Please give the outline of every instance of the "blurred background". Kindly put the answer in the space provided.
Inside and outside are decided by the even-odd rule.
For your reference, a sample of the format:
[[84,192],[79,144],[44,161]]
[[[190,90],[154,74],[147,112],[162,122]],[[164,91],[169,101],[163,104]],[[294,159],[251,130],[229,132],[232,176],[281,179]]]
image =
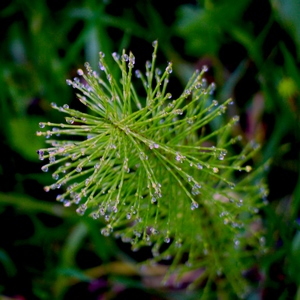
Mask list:
[[[249,281],[250,292],[247,299],[300,299],[300,221],[299,216],[300,194],[299,170],[300,60],[300,2],[296,0],[223,0],[191,1],[175,0],[171,2],[135,0],[126,1],[110,0],[49,1],[45,0],[2,0],[0,6],[0,118],[1,122],[0,133],[0,299],[198,299],[202,289],[191,292],[185,290],[188,280],[164,287],[159,285],[166,267],[162,266],[138,271],[134,268],[136,263],[150,256],[150,252],[133,253],[129,245],[109,237],[103,237],[99,232],[101,224],[88,218],[77,216],[73,208],[65,208],[55,201],[57,191],[44,192],[43,187],[53,181],[50,174],[41,172],[42,162],[38,160],[37,150],[44,146],[44,140],[35,135],[40,121],[64,122],[62,115],[51,109],[50,103],[55,102],[60,105],[66,103],[76,108],[78,104],[73,90],[65,84],[65,79],[75,77],[77,68],[82,68],[86,60],[97,69],[99,51],[104,51],[109,61],[111,52],[121,52],[124,47],[136,55],[136,67],[143,70],[145,61],[151,59],[152,41],[159,39],[158,65],[166,66],[167,61],[172,61],[174,69],[171,88],[180,91],[193,71],[206,64],[209,68],[207,80],[217,84],[216,99],[221,102],[232,96],[235,103],[230,113],[241,115],[239,133],[243,135],[245,142],[254,140],[262,145],[261,164],[272,157],[272,163],[266,173],[270,191],[268,198],[269,205],[258,213],[262,216],[268,252],[245,275]],[[229,299],[226,294],[217,293],[211,299]]]

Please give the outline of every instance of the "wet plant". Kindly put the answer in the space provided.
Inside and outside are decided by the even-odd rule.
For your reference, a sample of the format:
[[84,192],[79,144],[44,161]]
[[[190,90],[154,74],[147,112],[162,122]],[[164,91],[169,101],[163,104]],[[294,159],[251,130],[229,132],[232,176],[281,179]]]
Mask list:
[[[145,73],[134,69],[136,59],[132,53],[111,54],[120,71],[120,78],[115,78],[106,63],[104,53],[99,53],[99,73],[93,70],[89,64],[85,64],[86,71],[78,70],[78,77],[66,82],[79,92],[77,96],[88,112],[75,111],[66,104],[61,107],[52,102],[52,107],[66,115],[66,123],[58,124],[47,122],[40,123],[40,128],[49,128],[36,134],[46,137],[49,147],[37,151],[40,159],[48,162],[41,168],[45,172],[51,169],[55,183],[45,187],[45,191],[60,188],[63,192],[56,198],[66,206],[76,205],[78,215],[89,214],[93,219],[104,218],[106,225],[100,232],[106,236],[113,234],[124,242],[131,243],[134,251],[145,246],[151,247],[153,256],[148,260],[153,263],[170,260],[170,267],[164,281],[168,283],[169,274],[176,273],[178,279],[187,272],[197,271],[191,288],[204,283],[208,290],[212,282],[231,287],[236,295],[244,295],[247,285],[241,273],[251,266],[264,247],[262,233],[253,226],[259,219],[257,214],[267,194],[267,189],[261,179],[262,166],[252,171],[251,160],[259,150],[259,146],[253,143],[246,145],[238,155],[232,151],[233,144],[240,143],[241,136],[232,137],[232,129],[239,119],[238,115],[225,122],[224,114],[228,106],[232,104],[231,98],[220,104],[213,98],[215,86],[207,83],[204,77],[207,67],[195,72],[180,95],[173,98],[168,89],[169,78],[172,72],[172,62],[162,71],[156,68],[157,44],[155,40],[152,61],[146,61]],[[142,95],[132,83],[139,79],[145,91]],[[219,119],[218,128],[209,125]]]

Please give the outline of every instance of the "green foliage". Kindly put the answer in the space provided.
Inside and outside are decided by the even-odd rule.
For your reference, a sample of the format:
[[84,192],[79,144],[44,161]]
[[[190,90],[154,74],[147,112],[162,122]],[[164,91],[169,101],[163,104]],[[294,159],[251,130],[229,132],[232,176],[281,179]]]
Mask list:
[[290,35],[291,37],[295,42],[295,44],[297,48],[297,55],[299,59],[300,51],[300,23],[298,15],[300,10],[300,5],[298,1],[294,0],[289,1],[285,0],[271,0],[270,2],[274,10],[274,17],[280,22]]
[[[51,183],[51,172],[41,174],[40,169],[43,162],[39,161],[35,151],[44,147],[44,139],[34,135],[40,121],[61,122],[61,114],[51,108],[50,103],[55,101],[59,107],[66,103],[71,107],[99,117],[96,113],[81,104],[73,96],[73,90],[64,84],[65,78],[73,77],[81,62],[88,61],[94,70],[98,66],[98,51],[106,53],[119,52],[125,48],[137,54],[136,67],[143,70],[142,64],[151,54],[151,41],[159,39],[157,66],[161,67],[163,61],[173,61],[173,70],[167,92],[172,92],[174,100],[178,98],[195,69],[207,64],[210,70],[203,76],[210,82],[214,81],[218,87],[214,94],[201,97],[208,107],[215,97],[221,103],[232,96],[234,104],[229,106],[226,115],[216,117],[195,135],[198,140],[224,126],[224,118],[240,115],[241,121],[232,128],[232,136],[242,135],[243,139],[237,143],[228,145],[225,160],[221,161],[211,158],[212,162],[226,165],[250,140],[257,140],[263,147],[247,163],[255,169],[260,163],[272,158],[272,163],[264,176],[270,190],[267,206],[259,210],[257,217],[248,216],[254,221],[240,230],[244,236],[263,231],[267,250],[252,261],[250,257],[232,256],[232,263],[242,261],[250,299],[293,299],[299,297],[299,210],[300,206],[299,123],[299,4],[297,0],[231,1],[178,1],[165,6],[158,1],[106,1],[85,0],[75,1],[14,0],[2,2],[0,12],[2,28],[1,34],[0,107],[1,126],[0,131],[0,206],[2,235],[0,249],[0,298],[53,299],[97,298],[116,299],[137,297],[147,299],[151,295],[157,299],[200,299],[205,287],[200,283],[193,292],[185,289],[205,268],[187,272],[175,282],[171,275],[165,287],[159,286],[168,269],[178,275],[189,259],[187,249],[178,263],[169,268],[174,259],[139,268],[136,262],[151,256],[150,246],[142,247],[136,252],[129,251],[131,244],[98,233],[105,223],[102,217],[96,221],[89,217],[95,208],[89,207],[84,216],[74,214],[74,205],[67,208],[53,200],[57,194],[66,192],[66,186],[44,193],[43,186]],[[228,285],[227,276],[211,274],[205,271],[202,278],[212,299],[235,299],[236,295]],[[205,206],[203,221],[207,239],[223,233],[212,229],[217,223],[216,213],[210,221],[208,214],[216,205],[202,204],[200,195],[192,195],[200,206],[192,212],[197,217]],[[260,177],[254,174],[236,171],[229,175],[219,167],[219,173],[208,175],[217,185],[216,175],[236,183],[245,177],[255,184]],[[141,105],[145,107],[147,94],[142,91],[142,81],[132,79]],[[104,59],[120,87],[118,66],[108,54]],[[179,163],[161,148],[155,149],[186,172],[192,171],[185,162]],[[124,219],[124,224],[114,228],[113,233],[124,230],[130,233],[130,226],[135,226],[134,215],[131,220]],[[155,150],[145,145],[149,163],[156,162]],[[84,136],[62,136],[54,139],[83,141]],[[206,147],[217,146],[217,135],[206,141]],[[164,251],[176,241],[172,236],[169,244],[163,243],[158,252]],[[191,237],[175,252],[189,248]],[[211,258],[198,254],[199,261],[212,262]],[[184,187],[191,193],[191,185],[181,178]],[[192,100],[191,94],[182,104],[181,108]],[[153,247],[158,241],[155,236],[150,235]],[[254,256],[257,249],[246,246],[248,255],[251,249]],[[242,200],[244,192],[233,189],[232,193],[241,194]],[[163,191],[160,201],[164,202],[167,191]],[[185,211],[191,214],[188,198]],[[185,112],[177,116],[180,120],[186,116]],[[212,263],[206,270],[215,269]],[[109,85],[103,72],[101,77]],[[133,102],[133,113],[138,108]],[[137,170],[133,167],[127,175]],[[204,158],[197,153],[198,160]],[[248,176],[256,177],[253,182]],[[78,181],[73,179],[67,185]],[[55,171],[55,166],[48,168]]]
[[169,78],[173,70],[170,62],[163,72],[155,67],[157,48],[156,40],[151,62],[147,60],[145,75],[137,69],[134,74],[141,80],[145,95],[139,95],[132,81],[135,59],[132,53],[128,55],[123,51],[121,58],[116,52],[112,55],[121,72],[121,79],[113,77],[103,55],[100,51],[100,75],[86,63],[86,75],[80,68],[74,81],[68,79],[67,84],[80,91],[77,95],[78,99],[90,110],[86,113],[72,109],[66,104],[62,106],[52,103],[52,107],[68,115],[65,124],[41,122],[40,128],[50,127],[48,131],[37,131],[37,136],[45,136],[51,146],[37,151],[41,160],[50,159],[41,169],[46,172],[58,165],[52,176],[57,182],[45,187],[46,191],[62,187],[65,192],[56,198],[66,206],[78,205],[77,211],[80,215],[87,214],[96,219],[102,216],[107,224],[100,232],[106,236],[113,233],[125,242],[130,242],[134,251],[144,246],[152,246],[152,262],[173,259],[168,273],[175,272],[181,276],[187,271],[203,269],[200,277],[194,282],[194,286],[207,279],[211,281],[224,274],[236,293],[241,295],[246,291],[241,273],[261,250],[261,232],[250,230],[251,224],[257,219],[256,215],[267,193],[266,187],[259,179],[259,170],[247,176],[236,176],[235,172],[250,172],[252,167],[244,164],[260,149],[256,144],[248,145],[237,155],[230,154],[231,148],[241,137],[231,138],[232,127],[240,119],[236,116],[213,130],[210,123],[221,117],[232,102],[231,98],[219,105],[212,97],[215,87],[214,82],[208,86],[204,74],[208,67],[194,73],[181,94],[173,100],[168,90]]

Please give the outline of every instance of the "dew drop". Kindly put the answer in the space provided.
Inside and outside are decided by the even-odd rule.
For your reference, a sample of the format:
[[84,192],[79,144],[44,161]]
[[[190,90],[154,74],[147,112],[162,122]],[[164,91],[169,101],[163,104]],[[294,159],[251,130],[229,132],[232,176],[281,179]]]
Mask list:
[[172,72],[172,65],[173,64],[169,63],[166,69],[167,73],[171,74]]
[[45,186],[44,189],[45,192],[49,192],[50,191],[50,187],[49,186]]
[[99,211],[102,216],[106,215],[105,214],[105,210],[102,206]]
[[56,200],[57,201],[63,201],[63,199],[62,195],[57,195]]
[[187,96],[191,94],[191,90],[190,89],[186,89],[188,90],[185,90],[184,95]]
[[37,150],[38,156],[39,154],[39,159],[42,160],[44,160],[44,156],[43,158],[44,154],[44,151],[42,150]]
[[200,193],[199,190],[201,187],[199,184],[194,184],[194,186],[192,188],[191,193],[194,195],[198,195]]
[[233,182],[229,182],[228,185],[232,190],[235,188],[235,184]]
[[151,198],[151,202],[152,204],[156,202],[157,200],[154,196]]
[[63,107],[65,109],[69,109],[69,105],[68,104],[64,104]]
[[67,200],[64,200],[63,203],[64,207],[70,207],[71,205],[71,201]]
[[53,173],[52,176],[53,179],[58,180],[59,176],[59,174],[55,173]]
[[150,230],[153,235],[154,235],[158,234],[158,230],[153,227],[150,229]]
[[49,161],[50,163],[54,163],[55,161],[55,156],[51,155],[49,157]]
[[183,114],[183,110],[181,109],[176,109],[176,111],[175,109],[173,113],[178,115],[182,115]]
[[248,165],[245,167],[246,172],[250,172],[252,169],[252,167]]
[[236,246],[240,244],[240,241],[238,239],[234,239],[233,241]]
[[223,217],[227,214],[227,213],[223,211],[224,212],[221,212],[219,216],[222,218]]
[[203,166],[199,163],[198,162],[197,167],[199,170],[203,169]]
[[242,199],[238,199],[240,200],[235,204],[239,207],[241,207],[243,204],[243,200]]
[[52,133],[49,129],[46,133],[46,138],[50,138],[52,134]]
[[71,118],[66,117],[66,122],[69,124],[74,124],[74,118],[73,117]]
[[259,211],[259,209],[257,208],[253,208],[253,211],[256,215]]
[[48,166],[44,166],[40,169],[44,172],[48,172]]
[[178,152],[176,152],[175,160],[180,162],[181,164],[183,161],[186,157],[182,155]]
[[97,212],[93,212],[92,215],[93,220],[94,219],[98,219],[99,218],[99,214]]
[[105,71],[105,69],[104,65],[100,62],[99,61],[99,65],[98,65],[100,70],[103,71]]
[[115,60],[119,60],[120,57],[118,53],[114,52],[113,51],[112,55]]
[[266,242],[266,239],[263,235],[259,240],[261,246],[265,246]]
[[104,236],[109,236],[109,230],[107,228],[103,228],[101,231],[101,234]]
[[129,56],[128,55],[124,53],[122,56],[122,59],[127,62],[129,60]]
[[149,69],[153,66],[152,65],[150,61],[146,61],[146,68]]
[[212,82],[210,86],[210,90],[209,93],[211,96],[214,92],[216,88],[216,86],[214,82]]
[[214,167],[213,170],[214,173],[218,173],[219,171],[220,170],[216,167]]
[[235,125],[239,120],[240,119],[239,116],[234,116],[232,119],[232,120],[234,123]]
[[209,71],[208,70],[208,67],[205,65],[202,66],[202,71],[205,72]]
[[139,70],[136,70],[135,72],[135,76],[138,78],[142,77],[141,76],[141,74]]
[[194,122],[192,118],[188,118],[187,121],[188,124],[191,125],[194,123]]
[[191,205],[191,210],[194,210],[198,208],[199,206],[197,202],[192,202]]
[[131,68],[134,66],[135,62],[135,57],[134,56],[130,56],[129,58],[129,62],[128,67]]
[[136,237],[140,238],[141,237],[141,233],[135,230],[133,232]]
[[181,240],[179,240],[175,242],[175,247],[177,248],[181,248],[182,246]]

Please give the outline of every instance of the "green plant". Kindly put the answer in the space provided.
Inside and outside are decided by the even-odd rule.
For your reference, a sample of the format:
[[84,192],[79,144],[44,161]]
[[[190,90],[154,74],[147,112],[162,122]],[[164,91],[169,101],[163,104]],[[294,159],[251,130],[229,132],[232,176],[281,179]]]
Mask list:
[[[132,53],[112,54],[121,71],[121,79],[117,80],[112,74],[104,58],[104,54],[100,53],[100,75],[91,69],[90,65],[86,63],[86,74],[79,68],[78,73],[79,77],[66,83],[81,92],[76,96],[88,109],[87,113],[72,109],[66,104],[59,108],[54,102],[52,107],[66,114],[66,124],[40,123],[40,128],[51,127],[46,132],[38,131],[36,135],[48,137],[49,148],[38,150],[40,160],[49,159],[49,163],[41,167],[46,173],[49,168],[59,165],[52,175],[57,182],[44,188],[46,191],[62,187],[64,192],[56,198],[66,206],[78,205],[77,211],[80,215],[89,214],[95,219],[103,217],[107,224],[101,231],[105,237],[113,233],[125,242],[130,242],[134,251],[144,246],[151,246],[153,255],[152,262],[173,259],[167,275],[176,272],[179,277],[190,270],[203,270],[191,287],[195,287],[202,282],[209,288],[212,282],[221,282],[220,286],[232,285],[235,294],[242,295],[245,291],[246,283],[240,273],[253,264],[253,260],[262,248],[262,233],[250,227],[258,218],[257,212],[264,203],[261,199],[268,193],[260,178],[261,168],[242,176],[241,171],[250,172],[252,167],[244,164],[260,149],[256,144],[249,144],[238,154],[229,154],[233,145],[240,140],[240,136],[231,138],[232,127],[239,120],[236,116],[225,123],[222,116],[233,100],[229,99],[220,105],[213,99],[214,83],[208,86],[203,76],[207,69],[194,73],[181,95],[173,100],[167,89],[172,66],[170,62],[163,72],[155,67],[157,44],[155,40],[152,62],[146,62],[146,74],[136,70],[135,74],[141,81],[146,93],[140,97],[132,82],[135,59]],[[62,139],[63,135],[72,136],[68,140]]]

